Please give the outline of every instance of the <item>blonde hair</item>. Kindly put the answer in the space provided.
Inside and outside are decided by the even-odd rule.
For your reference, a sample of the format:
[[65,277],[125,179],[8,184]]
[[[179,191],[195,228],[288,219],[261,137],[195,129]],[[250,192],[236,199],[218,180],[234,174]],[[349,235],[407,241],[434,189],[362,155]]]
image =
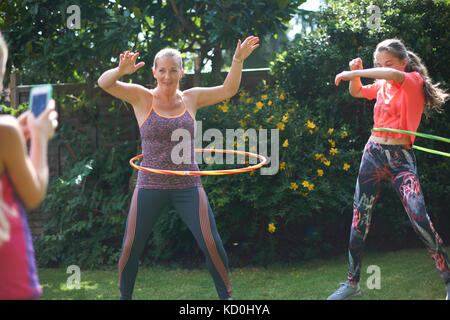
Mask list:
[[160,50],[155,56],[153,66],[153,70],[155,70],[156,69],[157,61],[159,58],[166,57],[172,57],[178,64],[180,68],[180,70],[183,70],[183,61],[181,55],[181,54],[178,50],[171,48],[167,48]]
[[422,76],[423,80],[424,107],[425,105],[424,112],[428,116],[431,110],[441,113],[443,111],[441,105],[445,103],[449,96],[443,89],[439,88],[440,83],[433,84],[432,80],[429,76],[426,66],[422,62],[419,56],[413,52],[408,50],[400,39],[387,39],[378,44],[374,52],[374,63],[376,54],[381,51],[386,51],[392,54],[400,60],[406,59],[408,62],[404,72],[411,72],[416,71]]
[[0,82],[3,81],[4,74],[3,73],[3,66],[7,64],[6,63],[8,56],[8,50],[7,45],[5,41],[1,35],[0,36]]

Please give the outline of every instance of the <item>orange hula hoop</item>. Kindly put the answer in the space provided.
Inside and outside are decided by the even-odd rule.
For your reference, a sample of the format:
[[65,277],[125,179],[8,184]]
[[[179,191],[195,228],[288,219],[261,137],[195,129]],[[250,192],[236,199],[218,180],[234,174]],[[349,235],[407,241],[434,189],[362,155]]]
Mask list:
[[156,173],[160,174],[181,175],[222,175],[233,174],[251,171],[260,168],[268,162],[267,158],[261,155],[249,152],[234,150],[210,149],[193,149],[197,152],[202,152],[209,151],[213,152],[230,153],[244,155],[257,158],[263,161],[255,165],[243,168],[236,169],[216,170],[194,171],[182,171],[172,170],[156,169],[152,168],[142,167],[134,163],[138,159],[143,158],[142,154],[134,157],[130,159],[129,164],[134,168],[142,171]]

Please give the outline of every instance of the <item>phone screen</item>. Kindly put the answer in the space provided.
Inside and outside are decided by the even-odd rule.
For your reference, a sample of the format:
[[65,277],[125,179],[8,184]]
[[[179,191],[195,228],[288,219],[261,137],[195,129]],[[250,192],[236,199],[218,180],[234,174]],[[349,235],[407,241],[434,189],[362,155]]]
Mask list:
[[32,97],[32,104],[31,109],[35,116],[36,117],[37,117],[45,110],[47,102],[47,94],[45,93],[41,93],[37,94],[34,94]]

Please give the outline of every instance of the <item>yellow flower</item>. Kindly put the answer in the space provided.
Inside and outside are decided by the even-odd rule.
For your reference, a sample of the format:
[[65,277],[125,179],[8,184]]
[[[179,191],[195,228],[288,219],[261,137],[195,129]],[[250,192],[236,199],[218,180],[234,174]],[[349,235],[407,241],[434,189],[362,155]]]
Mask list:
[[285,162],[281,162],[280,165],[280,170],[282,171],[286,169],[286,167],[285,169],[286,163]]
[[226,113],[229,109],[228,105],[224,104],[225,105],[220,105],[219,108],[222,112]]
[[289,189],[293,190],[297,190],[298,189],[298,185],[294,182],[292,182]]
[[350,168],[350,165],[346,163],[344,163],[343,169],[346,171]]
[[272,105],[272,101],[270,99],[268,102],[268,106],[271,106]]
[[287,123],[288,121],[288,115],[287,114],[283,116],[282,121],[283,122]]
[[345,138],[348,134],[347,131],[345,131],[341,134],[341,138]]
[[335,143],[332,139],[328,139],[328,141],[334,149],[335,146]]
[[248,123],[244,120],[240,120],[238,121],[241,125],[242,126],[246,126],[247,124]]
[[338,154],[338,149],[336,148],[331,148],[329,152],[331,154],[334,156],[337,152]]
[[265,94],[261,96],[261,100],[265,100],[268,99],[268,95],[266,94]]
[[315,160],[318,160],[322,158],[323,156],[323,154],[318,154],[317,152],[314,156]]
[[306,124],[305,124],[308,128],[313,129],[316,127],[314,123],[308,120]]
[[252,98],[247,98],[246,101],[246,103],[250,103],[252,100]]
[[276,231],[276,227],[275,227],[274,223],[270,223],[268,226],[268,230],[271,234],[272,233]]
[[308,131],[310,132],[308,133],[313,134],[313,131],[311,130]]
[[250,114],[248,114],[243,118],[250,118],[251,117]]
[[266,121],[266,122],[270,122],[274,117],[274,115],[270,116]]
[[277,129],[282,130],[284,130],[285,126],[284,124],[280,122],[280,123],[277,124]]
[[284,148],[288,147],[289,143],[288,144],[288,139],[286,139],[283,144],[283,147],[286,147]]
[[328,160],[327,160],[323,162],[326,166],[330,166],[331,162]]
[[281,93],[280,95],[280,99],[283,100],[285,99],[285,93]]
[[334,128],[329,128],[328,133],[328,134],[332,134],[334,130]]
[[323,176],[324,172],[322,169],[318,169],[317,172],[317,173],[319,177]]
[[305,180],[305,181],[302,182],[302,186],[306,188],[308,188],[309,184],[309,182]]
[[256,104],[256,106],[259,110],[260,109],[262,108],[264,104],[260,101],[259,100]]
[[310,183],[312,184],[309,184],[307,188],[311,191],[314,189],[314,184]]

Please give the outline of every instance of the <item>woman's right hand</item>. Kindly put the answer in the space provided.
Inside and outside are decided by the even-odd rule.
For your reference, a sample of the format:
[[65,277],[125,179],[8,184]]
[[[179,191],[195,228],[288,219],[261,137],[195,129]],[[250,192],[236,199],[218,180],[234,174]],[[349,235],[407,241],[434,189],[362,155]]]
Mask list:
[[125,51],[127,52],[120,54],[119,60],[119,64],[118,68],[121,75],[131,74],[133,73],[145,65],[145,62],[141,62],[136,65],[136,60],[139,56],[139,52],[133,53],[129,51]]
[[349,66],[351,71],[352,70],[362,70],[363,68],[363,66],[362,59],[358,57],[350,61]]
[[53,137],[56,128],[58,124],[57,118],[58,114],[55,110],[55,102],[52,98],[47,105],[46,109],[36,118],[35,118],[33,113],[28,111],[27,123],[30,134],[31,140],[34,137],[39,136],[43,137],[49,140]]

